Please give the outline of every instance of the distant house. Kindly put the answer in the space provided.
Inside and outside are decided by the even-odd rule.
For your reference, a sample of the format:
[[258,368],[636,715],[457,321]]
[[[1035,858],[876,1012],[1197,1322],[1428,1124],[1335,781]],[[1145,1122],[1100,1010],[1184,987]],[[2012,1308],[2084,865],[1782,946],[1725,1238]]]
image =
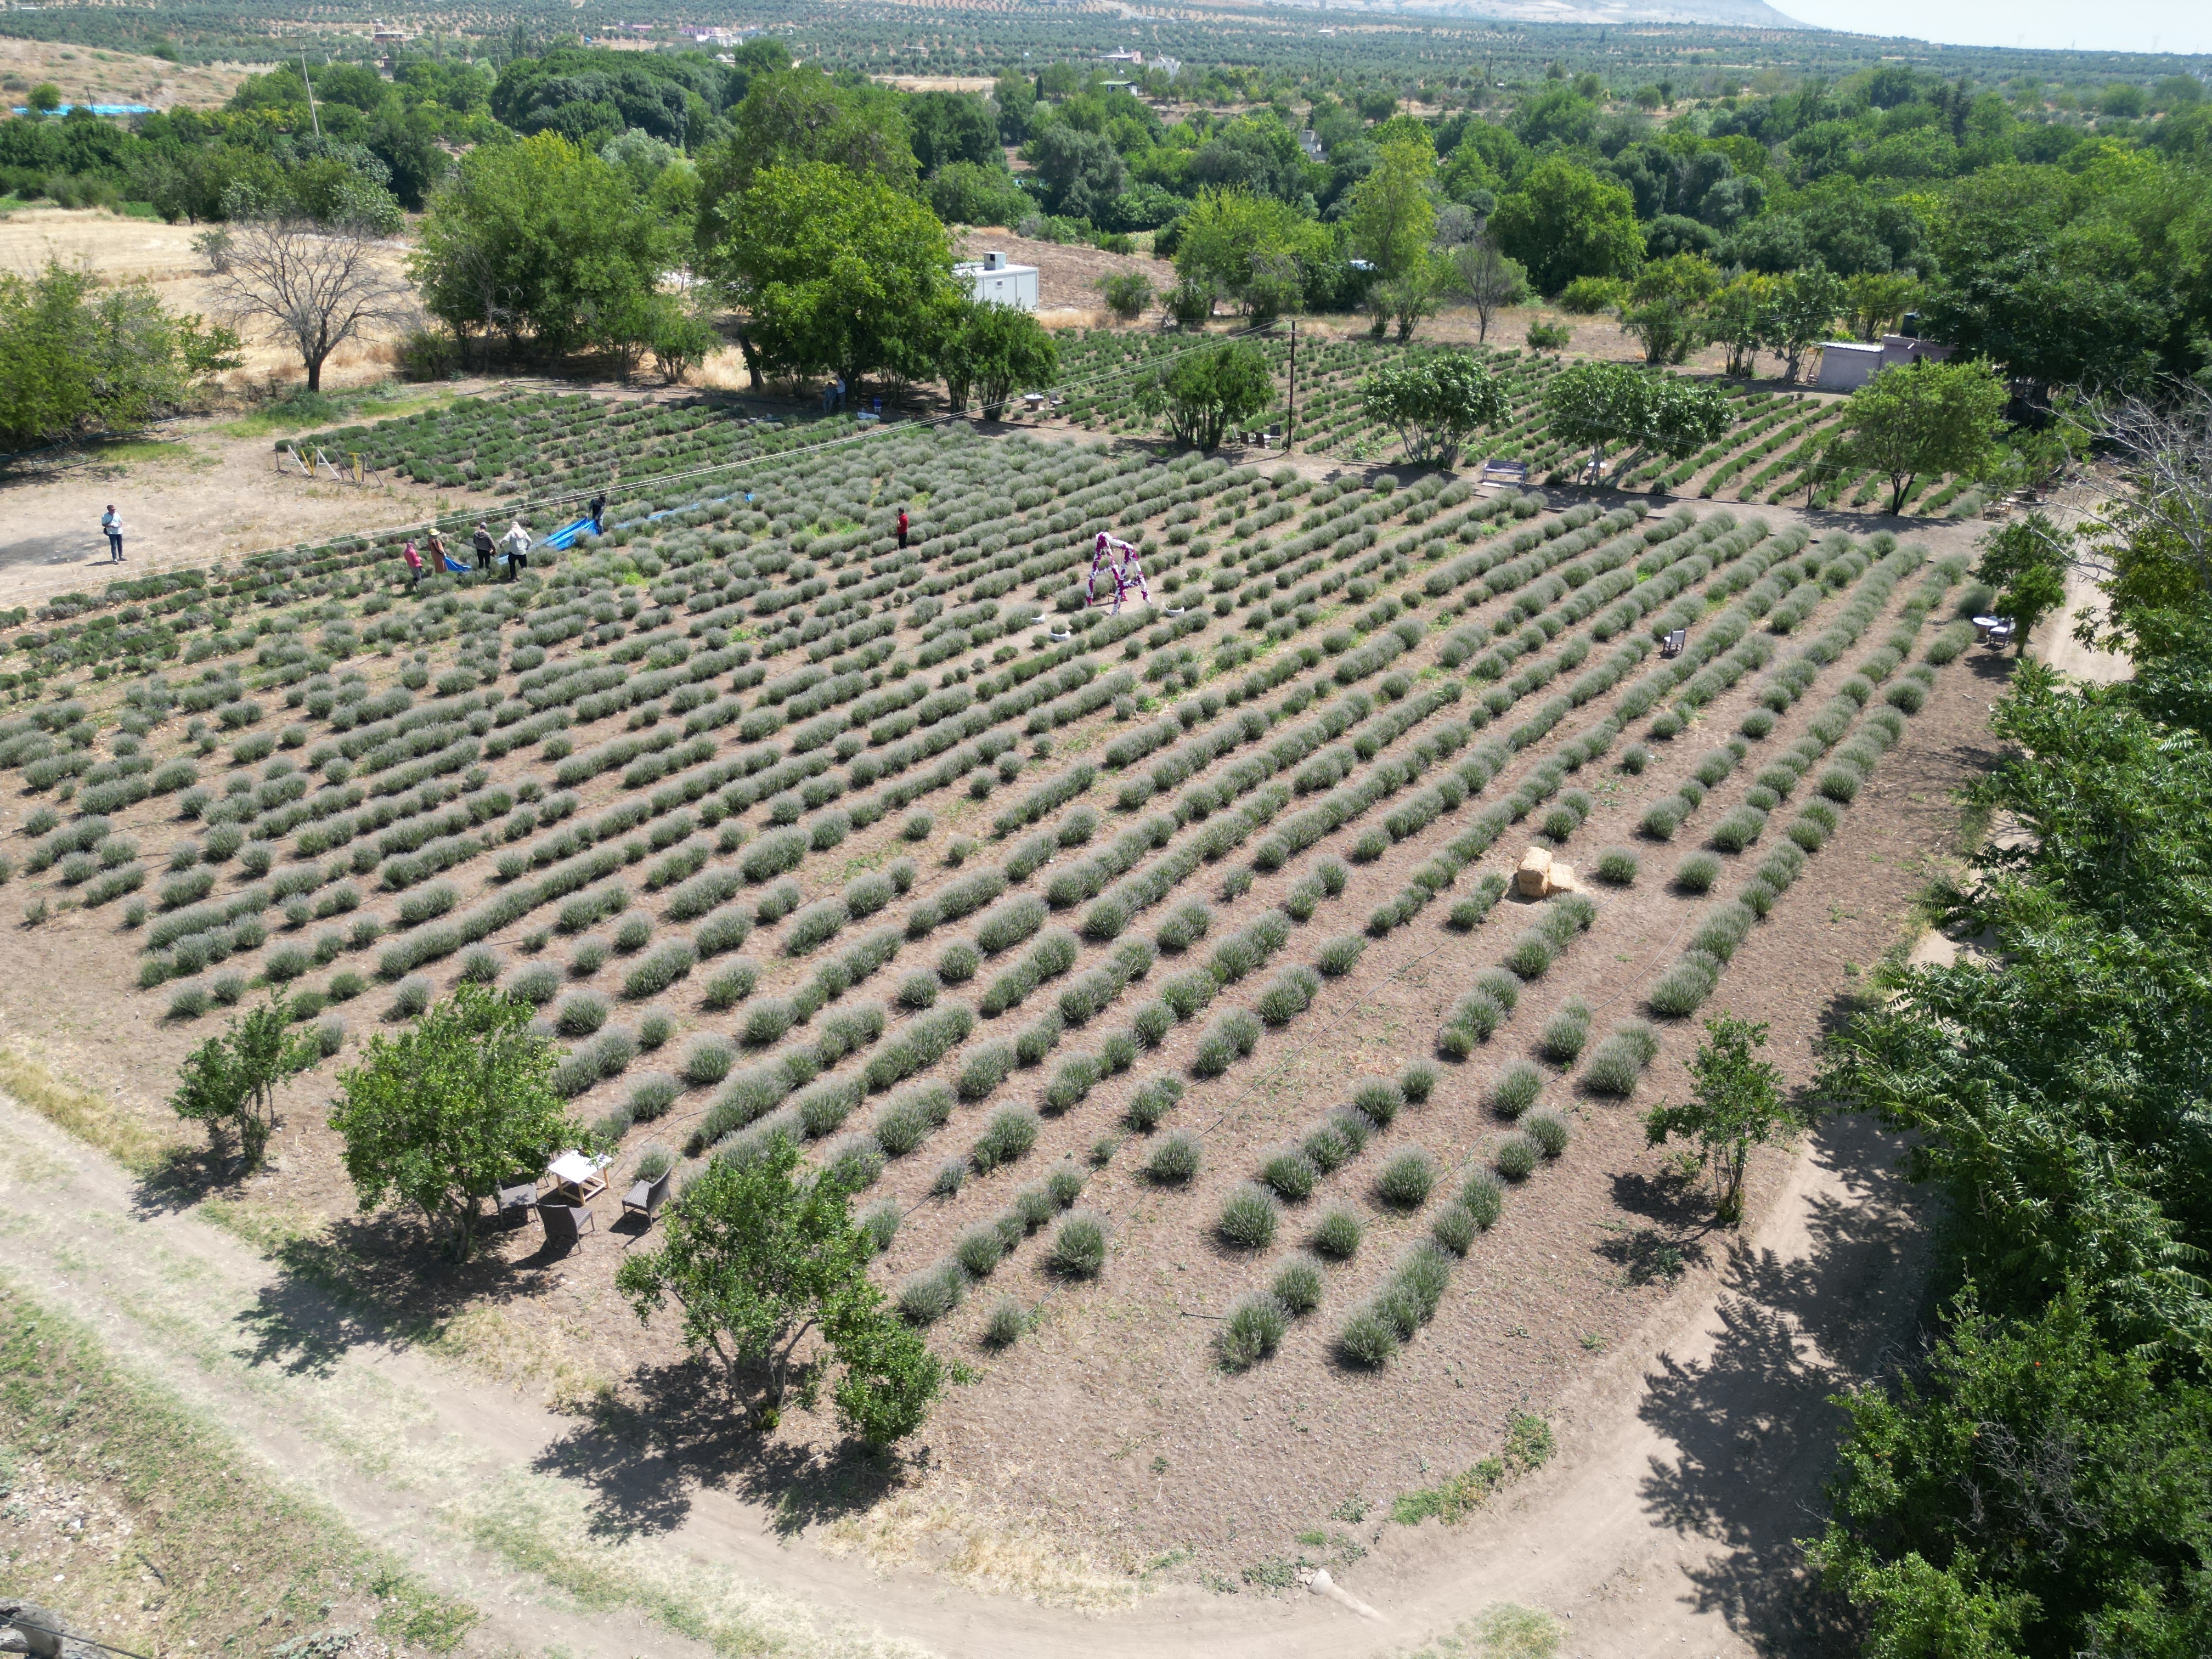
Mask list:
[[987,251],[981,261],[961,262],[953,266],[955,279],[969,284],[974,300],[979,303],[996,303],[1030,312],[1037,310],[1039,301],[1039,274],[1037,267],[1008,263],[1003,251]]
[[1104,54],[1101,61],[1110,63],[1125,63],[1141,65],[1144,61],[1142,52],[1132,49],[1121,49]]
[[1906,335],[1886,334],[1879,344],[1856,342],[1827,342],[1823,343],[1821,362],[1814,386],[1816,390],[1846,392],[1857,389],[1882,370],[1924,360],[1940,362],[1953,356],[1954,349]]
[[1318,163],[1326,161],[1326,151],[1314,129],[1304,129],[1297,132],[1297,138],[1302,149],[1310,161]]

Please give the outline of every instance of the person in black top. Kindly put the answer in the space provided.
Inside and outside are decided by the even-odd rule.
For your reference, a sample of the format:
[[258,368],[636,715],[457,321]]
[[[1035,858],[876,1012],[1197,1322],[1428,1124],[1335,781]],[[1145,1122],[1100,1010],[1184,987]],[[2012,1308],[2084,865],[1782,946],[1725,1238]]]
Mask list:
[[482,572],[489,572],[492,565],[495,543],[486,524],[481,521],[476,527],[472,540],[477,569]]
[[606,498],[603,493],[593,496],[589,504],[588,510],[593,536],[599,536],[605,534],[603,519]]

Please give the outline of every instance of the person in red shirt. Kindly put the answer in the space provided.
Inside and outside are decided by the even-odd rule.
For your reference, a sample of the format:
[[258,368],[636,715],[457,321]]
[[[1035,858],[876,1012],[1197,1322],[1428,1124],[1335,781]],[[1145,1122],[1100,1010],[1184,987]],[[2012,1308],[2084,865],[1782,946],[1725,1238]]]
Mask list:
[[404,545],[402,557],[410,573],[411,591],[420,584],[424,568],[423,562],[413,538],[409,538]]
[[898,514],[896,524],[896,530],[899,548],[902,550],[908,547],[909,523],[908,512],[902,507]]

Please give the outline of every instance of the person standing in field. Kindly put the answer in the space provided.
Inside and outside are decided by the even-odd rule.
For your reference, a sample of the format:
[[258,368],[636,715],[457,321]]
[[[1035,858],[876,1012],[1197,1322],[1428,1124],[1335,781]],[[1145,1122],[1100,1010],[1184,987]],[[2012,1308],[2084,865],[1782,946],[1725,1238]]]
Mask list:
[[102,530],[109,544],[111,562],[125,562],[123,524],[115,504],[110,503],[100,521]]
[[490,570],[495,544],[486,523],[480,520],[473,533],[472,544],[476,557],[477,568],[481,573]]
[[501,541],[507,550],[507,581],[514,581],[518,571],[527,568],[532,535],[517,518]]
[[902,551],[908,546],[909,520],[907,510],[902,506],[897,516],[896,531],[898,546]]
[[410,592],[418,587],[423,574],[423,561],[414,539],[409,538],[403,547],[402,558],[410,574]]
[[604,513],[607,497],[603,493],[594,496],[590,501],[588,510],[592,526],[592,532],[595,537],[604,535]]
[[436,562],[436,569],[441,573],[445,570],[447,557],[447,544],[440,529],[434,525],[428,530],[427,538],[430,557]]

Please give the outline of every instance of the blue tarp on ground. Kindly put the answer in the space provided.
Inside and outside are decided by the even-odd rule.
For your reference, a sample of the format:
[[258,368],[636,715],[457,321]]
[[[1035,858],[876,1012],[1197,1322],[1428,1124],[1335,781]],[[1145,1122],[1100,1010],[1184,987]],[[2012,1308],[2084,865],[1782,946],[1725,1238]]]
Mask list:
[[586,515],[552,532],[535,545],[554,550],[567,550],[572,548],[581,536],[590,529],[592,520]]

